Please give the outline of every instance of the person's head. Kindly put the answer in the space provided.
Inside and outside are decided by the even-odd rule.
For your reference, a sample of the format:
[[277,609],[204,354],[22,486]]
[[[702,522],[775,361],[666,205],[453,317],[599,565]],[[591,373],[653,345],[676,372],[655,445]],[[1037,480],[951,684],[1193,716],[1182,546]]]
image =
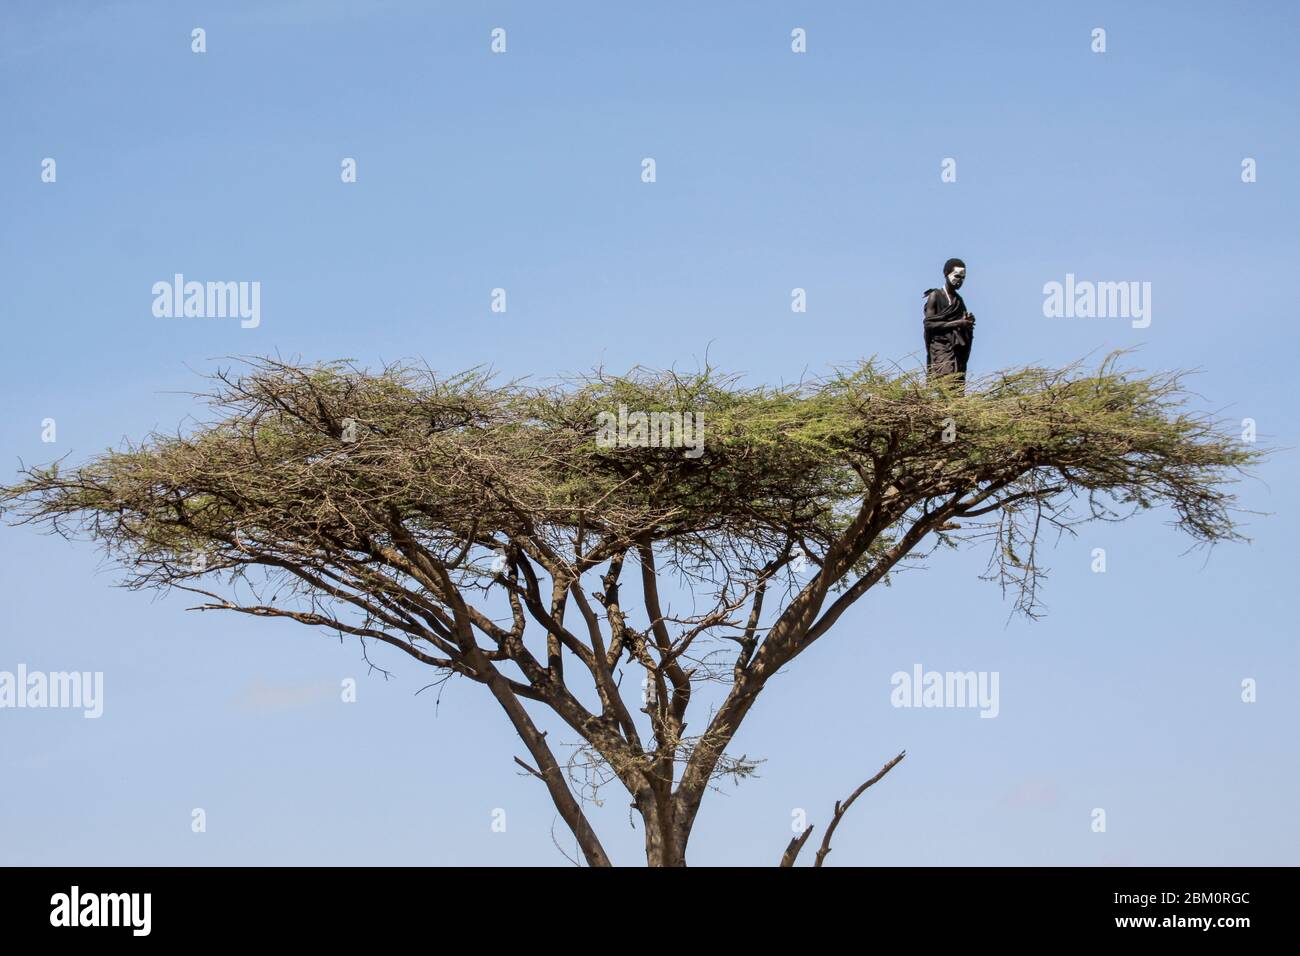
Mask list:
[[962,285],[964,281],[966,273],[966,265],[961,259],[951,258],[944,263],[943,272],[946,282],[954,289],[959,289]]

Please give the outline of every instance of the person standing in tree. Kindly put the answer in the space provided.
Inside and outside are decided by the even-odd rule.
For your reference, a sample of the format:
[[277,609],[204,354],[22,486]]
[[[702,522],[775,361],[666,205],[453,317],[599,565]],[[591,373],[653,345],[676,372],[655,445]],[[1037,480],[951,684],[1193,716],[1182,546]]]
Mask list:
[[945,284],[943,288],[926,290],[923,314],[924,337],[927,357],[927,376],[931,379],[954,375],[959,386],[964,388],[967,365],[973,341],[974,315],[968,312],[958,291],[964,282],[966,271],[965,262],[952,257],[944,265]]

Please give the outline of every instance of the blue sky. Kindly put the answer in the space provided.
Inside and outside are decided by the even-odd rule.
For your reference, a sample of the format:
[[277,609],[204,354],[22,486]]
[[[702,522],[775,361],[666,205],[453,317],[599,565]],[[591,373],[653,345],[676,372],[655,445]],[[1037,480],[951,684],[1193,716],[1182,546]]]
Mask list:
[[[1296,469],[1294,267],[1297,257],[1297,12],[1291,3],[998,4],[688,3],[38,3],[18,0],[0,8],[0,251],[4,264],[1,446],[9,466],[86,455],[185,420],[199,377],[220,355],[263,354],[377,362],[415,355],[448,372],[479,365],[538,379],[593,367],[716,365],[773,383],[872,355],[911,366],[920,360],[920,296],[950,255],[968,263],[967,304],[980,317],[971,370],[1066,362],[1127,347],[1145,369],[1195,368],[1201,408],[1257,421],[1261,440],[1282,449],[1240,488],[1252,542],[1192,555],[1162,513],[1087,529],[1050,551],[1046,620],[1012,620],[977,551],[947,554],[870,595],[767,690],[735,749],[766,758],[760,778],[707,799],[688,854],[694,864],[774,864],[789,837],[794,807],[824,827],[832,805],[901,748],[909,758],[856,805],[839,830],[832,864],[1296,864],[1300,791],[1294,565]],[[92,549],[8,527],[0,532],[0,669],[104,671],[105,716],[86,721],[75,711],[0,710],[0,864],[557,864],[568,841],[541,789],[510,761],[523,750],[497,706],[476,686],[454,683],[437,700],[419,666],[373,651],[394,678],[369,673],[357,647],[295,625],[184,612],[188,601],[123,591]],[[891,708],[889,675],[919,663],[927,669],[998,671],[1001,714]],[[178,272],[194,279],[261,282],[261,324],[153,317],[151,285]],[[1153,321],[1043,317],[1043,286],[1070,273],[1087,280],[1151,282]],[[613,792],[594,818],[616,863],[642,859],[624,800]],[[338,701],[342,679],[358,680],[357,703]],[[492,28],[507,30],[507,53],[489,52]],[[357,159],[358,182],[340,182],[342,158]],[[790,52],[793,28],[807,30],[807,54]],[[807,289],[807,313],[790,312],[794,287]],[[191,53],[192,28],[206,29],[207,53]],[[1107,549],[1108,573],[1090,571],[1095,547]],[[207,811],[207,833],[190,832],[194,807]],[[507,313],[488,309],[496,287],[507,289]],[[957,182],[940,182],[940,162],[956,159]],[[1244,678],[1258,681],[1258,702],[1241,702]],[[640,181],[644,157],[656,159],[657,182]],[[1106,29],[1106,53],[1091,52],[1093,28]],[[1257,161],[1258,182],[1241,182],[1245,157]],[[56,159],[57,182],[40,181],[44,158]],[[41,442],[44,418],[56,419],[57,442]],[[1095,807],[1107,810],[1106,833],[1090,829]],[[495,808],[507,810],[506,833],[491,831]]]

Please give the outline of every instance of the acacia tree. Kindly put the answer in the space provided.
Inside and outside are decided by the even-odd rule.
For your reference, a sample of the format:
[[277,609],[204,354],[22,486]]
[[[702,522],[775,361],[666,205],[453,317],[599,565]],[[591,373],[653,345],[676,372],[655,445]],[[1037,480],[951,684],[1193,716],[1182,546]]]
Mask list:
[[[750,775],[755,762],[727,750],[770,679],[820,638],[870,589],[946,544],[983,541],[990,549],[989,577],[1013,595],[1016,611],[1039,613],[1039,545],[1044,533],[1163,504],[1198,545],[1239,538],[1230,486],[1257,456],[1208,416],[1190,412],[1180,375],[1123,372],[1112,355],[1095,370],[1026,368],[997,374],[961,390],[867,363],[786,387],[751,387],[715,372],[595,374],[542,387],[505,383],[477,371],[446,378],[408,362],[371,373],[345,362],[310,366],[256,359],[212,375],[208,419],[185,434],[155,434],[73,468],[30,467],[2,495],[18,521],[96,540],[122,565],[127,587],[187,590],[204,597],[198,608],[283,618],[398,649],[446,678],[458,676],[483,685],[504,711],[532,758],[518,761],[542,782],[590,866],[611,863],[583,808],[589,789],[615,781],[627,790],[643,824],[647,862],[681,866],[702,799],[720,777]],[[600,438],[600,414],[625,410],[697,416],[705,431],[702,452],[652,442],[640,425],[612,445]],[[547,710],[581,739],[574,753],[560,756],[536,721]],[[690,726],[691,703],[714,683],[710,711]],[[837,808],[831,829],[854,799],[901,758],[901,754]],[[807,831],[781,857],[790,866],[808,836]],[[829,830],[815,863],[829,851]]]

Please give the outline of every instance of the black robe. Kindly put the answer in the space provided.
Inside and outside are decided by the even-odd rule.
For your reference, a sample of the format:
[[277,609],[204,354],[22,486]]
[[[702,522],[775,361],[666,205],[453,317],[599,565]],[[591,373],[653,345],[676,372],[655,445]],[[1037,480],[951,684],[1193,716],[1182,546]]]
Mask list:
[[928,289],[923,294],[926,298],[923,311],[924,338],[926,347],[928,376],[932,377],[957,374],[964,380],[973,340],[973,328],[958,321],[968,314],[964,302],[958,293],[953,292],[950,303],[945,289]]

